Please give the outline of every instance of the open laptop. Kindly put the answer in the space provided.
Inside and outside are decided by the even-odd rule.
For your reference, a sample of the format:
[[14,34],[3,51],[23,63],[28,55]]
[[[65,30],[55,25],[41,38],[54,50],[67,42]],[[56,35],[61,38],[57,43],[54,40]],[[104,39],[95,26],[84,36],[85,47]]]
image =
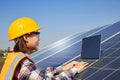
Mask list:
[[101,35],[93,35],[95,36],[86,37],[82,39],[82,44],[81,55],[81,59],[100,59],[100,54],[101,44],[100,46],[101,42]]
[[92,36],[86,37],[82,39],[82,43],[81,56],[80,61],[84,61],[89,63],[89,65],[85,67],[78,72],[79,73],[89,67],[96,63],[100,58],[101,53],[100,55],[101,43],[101,35],[96,35]]
[[[82,48],[80,54],[81,54],[79,62],[84,61],[89,63],[89,64],[79,71],[77,72],[79,73],[87,68],[91,66],[95,63],[100,59],[100,50],[101,44],[100,46],[101,42],[101,35],[96,35],[92,36],[86,37],[82,39]],[[71,64],[71,62],[69,63],[64,65],[68,65],[69,68],[69,65],[67,64]]]

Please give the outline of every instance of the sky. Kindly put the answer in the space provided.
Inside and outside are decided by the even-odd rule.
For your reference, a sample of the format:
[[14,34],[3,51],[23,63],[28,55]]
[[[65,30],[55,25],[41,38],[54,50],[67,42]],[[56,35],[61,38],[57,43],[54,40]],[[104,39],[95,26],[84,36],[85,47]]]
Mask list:
[[120,21],[120,0],[0,0],[0,49],[6,49],[10,46],[11,47],[15,46],[13,40],[11,43],[8,39],[8,29],[10,24],[16,19],[22,17],[30,17],[34,19],[39,25],[39,26],[45,28],[41,30],[40,31],[40,45],[39,49],[41,49],[59,40],[69,36],[77,33],[81,33],[95,28],[100,27],[105,25],[114,23]]

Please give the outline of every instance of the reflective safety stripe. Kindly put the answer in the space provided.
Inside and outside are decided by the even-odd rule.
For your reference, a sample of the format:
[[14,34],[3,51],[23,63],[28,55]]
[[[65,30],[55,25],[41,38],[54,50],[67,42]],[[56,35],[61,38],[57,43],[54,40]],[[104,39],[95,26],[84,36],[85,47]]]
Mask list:
[[12,80],[12,79],[14,75],[14,73],[18,64],[19,64],[19,62],[25,58],[29,59],[30,61],[34,63],[29,57],[30,56],[25,55],[24,53],[18,52],[11,52],[13,53],[8,53],[8,54],[5,61],[0,74],[0,80]]
[[[17,55],[10,66],[6,75],[4,79],[7,80],[11,80],[13,76],[15,68],[16,68],[17,64],[21,59],[25,57],[26,56],[22,53],[21,53]],[[11,75],[12,75],[12,76],[11,77]]]

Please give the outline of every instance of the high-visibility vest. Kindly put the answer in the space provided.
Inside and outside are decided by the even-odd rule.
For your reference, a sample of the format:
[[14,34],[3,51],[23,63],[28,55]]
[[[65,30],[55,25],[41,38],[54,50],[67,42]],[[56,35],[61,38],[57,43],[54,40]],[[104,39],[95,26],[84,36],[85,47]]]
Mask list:
[[0,74],[0,80],[12,80],[12,79],[14,75],[15,70],[18,64],[23,58],[27,57],[28,58],[24,53],[18,52],[11,52],[13,53],[8,53],[8,56],[7,56],[4,64]]

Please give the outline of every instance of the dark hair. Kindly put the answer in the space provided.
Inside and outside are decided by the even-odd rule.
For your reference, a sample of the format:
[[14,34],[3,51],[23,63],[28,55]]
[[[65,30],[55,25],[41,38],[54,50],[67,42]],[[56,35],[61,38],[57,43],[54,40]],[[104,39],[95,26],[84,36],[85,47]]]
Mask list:
[[20,37],[14,40],[15,41],[14,52],[21,52],[26,53],[28,50],[28,46],[27,48],[26,42],[23,37],[23,36]]

